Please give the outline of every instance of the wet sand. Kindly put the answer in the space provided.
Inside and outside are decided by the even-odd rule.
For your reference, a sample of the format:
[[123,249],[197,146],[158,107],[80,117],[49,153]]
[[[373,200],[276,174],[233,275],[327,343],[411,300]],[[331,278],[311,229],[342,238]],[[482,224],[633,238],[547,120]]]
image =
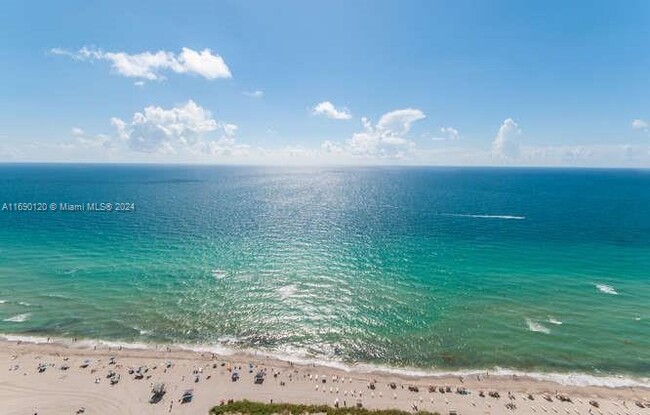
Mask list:
[[[121,349],[107,346],[87,347],[49,343],[43,344],[9,341],[1,341],[0,346],[0,400],[3,414],[74,414],[82,407],[89,414],[207,414],[210,408],[230,399],[246,399],[264,402],[282,402],[354,406],[360,403],[367,408],[391,408],[413,411],[417,409],[448,414],[451,410],[461,414],[590,414],[601,415],[650,414],[650,406],[641,409],[636,402],[650,403],[650,387],[568,386],[521,376],[470,375],[466,376],[404,376],[387,373],[350,371],[315,365],[299,364],[267,357],[245,354],[219,355],[162,347],[155,349]],[[167,391],[159,403],[149,404],[152,385],[163,382]],[[194,389],[194,400],[182,405],[179,400],[185,389]],[[128,371],[144,366],[148,369],[139,380]],[[266,374],[263,384],[254,384],[254,375],[261,371]],[[121,378],[113,386],[107,377],[110,370]],[[231,379],[233,369],[239,373],[240,379],[234,383]],[[570,397],[571,402],[560,402],[558,393]],[[467,394],[457,393],[458,388],[466,388]],[[490,392],[498,392],[499,398],[489,396]],[[599,407],[592,406],[589,401],[598,401]],[[80,367],[87,359],[90,363],[84,368]],[[440,388],[452,391],[441,394]],[[435,392],[429,391],[435,385]]]

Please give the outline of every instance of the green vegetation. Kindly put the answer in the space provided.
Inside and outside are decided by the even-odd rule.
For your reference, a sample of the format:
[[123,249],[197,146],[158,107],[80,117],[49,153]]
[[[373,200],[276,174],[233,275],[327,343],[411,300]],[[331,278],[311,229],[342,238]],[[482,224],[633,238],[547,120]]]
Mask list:
[[[220,406],[213,407],[209,414],[214,415],[243,414],[244,415],[269,415],[276,414],[293,415],[316,414],[339,415],[412,415],[412,413],[399,410],[372,410],[354,407],[337,408],[325,405],[304,405],[298,404],[276,403],[272,404],[242,400]],[[438,415],[440,414],[423,411],[417,413],[423,415]]]

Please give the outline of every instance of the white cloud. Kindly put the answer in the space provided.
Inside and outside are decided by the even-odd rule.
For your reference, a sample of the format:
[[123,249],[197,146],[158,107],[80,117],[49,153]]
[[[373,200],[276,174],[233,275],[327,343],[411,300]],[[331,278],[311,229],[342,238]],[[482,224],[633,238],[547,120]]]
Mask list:
[[518,125],[512,118],[507,118],[502,124],[492,144],[492,156],[502,159],[509,160],[517,159],[520,154],[520,145],[517,137],[522,133]]
[[341,145],[328,140],[321,145],[321,150],[329,154],[336,154],[349,156],[357,158],[392,159],[403,159],[413,151],[416,144],[405,136],[410,130],[413,123],[424,118],[424,113],[417,109],[408,108],[389,112],[381,116],[377,124],[373,125],[371,121],[365,117],[361,119],[363,131],[355,133],[348,141]]
[[389,112],[383,115],[382,116],[377,124],[377,129],[391,134],[402,135],[409,132],[412,124],[417,121],[426,118],[426,117],[420,109],[407,108]]
[[79,61],[85,60],[85,58],[80,54],[68,51],[68,50],[61,48],[52,48],[51,50],[50,48],[50,53],[56,55],[66,56]]
[[71,129],[71,133],[74,139],[74,144],[69,144],[67,143],[62,146],[74,147],[77,146],[85,148],[100,147],[110,147],[113,145],[111,137],[107,135],[103,134],[99,134],[93,137],[87,136],[85,132],[81,128],[75,127]]
[[642,119],[634,119],[631,124],[632,128],[634,129],[647,131],[649,126],[648,122]]
[[595,167],[612,166],[635,166],[650,165],[650,153],[648,153],[648,146],[618,145],[565,145],[563,146],[522,146],[520,158],[518,164],[523,165],[552,166],[591,166]]
[[129,139],[129,135],[126,130],[126,123],[120,119],[115,117],[112,117],[110,121],[112,126],[114,127],[117,133],[117,137],[120,141],[124,142],[128,140]]
[[[16,159],[19,155],[19,151],[18,151],[14,148],[8,146],[4,146],[1,142],[0,145],[0,160],[12,160]],[[0,136],[0,138],[4,138],[6,136]]]
[[329,154],[341,154],[344,152],[344,148],[341,146],[329,140],[327,140],[321,144],[321,149],[324,153]]
[[440,133],[442,133],[442,136],[432,138],[433,141],[452,141],[459,140],[460,138],[460,134],[458,130],[452,127],[444,127],[440,128]]
[[255,91],[251,91],[243,92],[243,95],[253,98],[262,98],[264,94],[263,91],[259,90],[253,90]]
[[[205,49],[199,52],[183,47],[177,63],[173,61],[172,69],[177,72],[182,73],[186,72],[191,73],[195,73],[202,76],[207,79],[228,78],[232,77],[230,70],[221,56],[212,54],[211,49]],[[174,69],[175,66],[179,69]]]
[[238,130],[238,126],[234,124],[226,123],[221,125],[224,131],[225,135],[231,137],[235,135],[237,130]]
[[[170,109],[154,106],[145,107],[143,112],[138,112],[133,115],[131,122],[126,122],[118,118],[112,118],[111,123],[115,128],[118,141],[126,144],[129,149],[137,152],[148,153],[173,154],[180,150],[187,150],[217,154],[224,154],[236,146],[234,136],[238,128],[235,124],[218,122],[208,111],[191,100],[184,104]],[[222,133],[217,138],[210,136],[211,132],[215,134]]]
[[312,114],[317,115],[323,115],[327,117],[332,119],[343,120],[348,120],[352,118],[352,116],[349,111],[345,108],[338,109],[329,101],[324,101],[317,104],[312,110]]
[[251,146],[244,144],[238,144],[234,137],[224,136],[217,140],[209,141],[206,144],[202,152],[212,156],[221,156],[247,158],[251,155]]
[[[496,165],[507,161],[508,165],[519,166],[650,167],[650,144],[548,145],[519,142],[520,128],[514,120],[506,119],[502,124],[490,148],[473,147],[463,140],[455,140],[444,146],[433,146],[429,138],[417,143],[409,138],[414,123],[426,117],[422,111],[410,108],[388,112],[380,117],[377,124],[366,118],[361,119],[362,129],[346,140],[328,140],[317,146],[306,146],[296,142],[283,146],[256,147],[242,143],[237,137],[238,125],[216,120],[209,111],[192,101],[169,108],[150,106],[134,114],[127,121],[115,117],[110,120],[115,132],[111,135],[88,135],[79,127],[71,128],[73,139],[61,144],[44,143],[22,144],[14,149],[0,147],[0,158],[27,161],[89,161],[213,163],[291,165],[319,164],[328,165],[391,165],[395,164],[477,166]],[[445,132],[454,135],[446,126]]]
[[232,78],[231,72],[223,59],[220,55],[212,53],[210,49],[205,49],[200,52],[184,47],[179,54],[166,51],[151,52],[147,51],[136,54],[130,54],[123,52],[107,52],[97,49],[85,47],[76,52],[71,52],[64,49],[54,48],[49,51],[53,54],[67,56],[78,61],[108,61],[116,72],[122,76],[138,78],[148,80],[162,80],[166,78],[161,73],[167,70],[177,73],[183,73],[195,74],[210,80],[220,78]]

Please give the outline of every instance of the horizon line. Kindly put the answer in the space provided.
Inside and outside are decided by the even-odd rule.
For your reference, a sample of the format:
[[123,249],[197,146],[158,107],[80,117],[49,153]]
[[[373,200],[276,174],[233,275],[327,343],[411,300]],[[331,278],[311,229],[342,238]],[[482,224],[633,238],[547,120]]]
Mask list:
[[121,162],[87,161],[0,161],[0,166],[7,165],[57,165],[62,166],[67,165],[90,166],[94,165],[101,166],[162,166],[195,167],[251,167],[262,168],[266,167],[277,168],[396,168],[431,168],[454,169],[513,169],[579,170],[650,170],[650,166],[591,166],[569,165],[465,165],[407,164],[283,164],[226,163],[182,162],[144,162],[140,161],[136,162],[125,161]]

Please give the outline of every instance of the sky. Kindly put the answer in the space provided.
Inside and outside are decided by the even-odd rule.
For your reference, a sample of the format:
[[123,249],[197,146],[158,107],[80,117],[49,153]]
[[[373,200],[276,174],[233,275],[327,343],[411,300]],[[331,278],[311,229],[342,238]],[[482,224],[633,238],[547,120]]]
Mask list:
[[404,165],[650,167],[650,1],[605,2],[601,1],[364,1],[135,1],[60,2],[4,0],[0,11],[0,162],[136,162],[141,163]]

